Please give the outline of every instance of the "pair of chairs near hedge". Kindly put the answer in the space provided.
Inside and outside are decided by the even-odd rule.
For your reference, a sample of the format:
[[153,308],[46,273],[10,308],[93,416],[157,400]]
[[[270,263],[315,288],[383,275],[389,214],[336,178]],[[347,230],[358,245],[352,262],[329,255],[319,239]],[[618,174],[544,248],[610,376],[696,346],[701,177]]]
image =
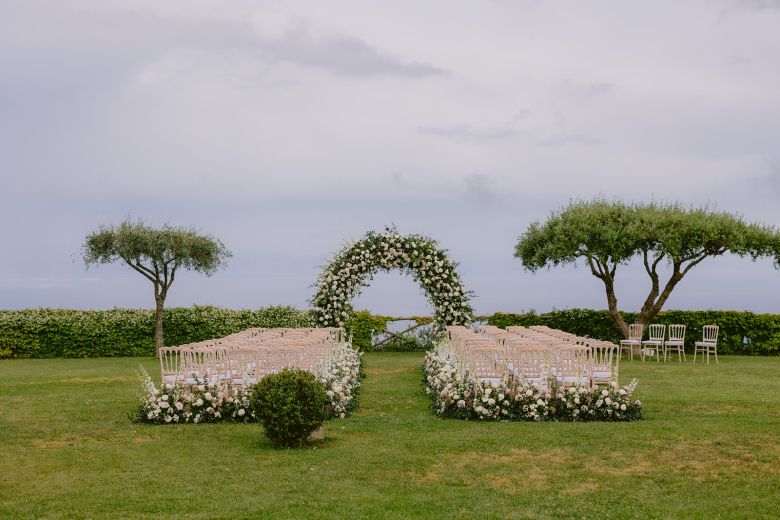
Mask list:
[[[666,324],[653,324],[648,327],[649,340],[643,340],[644,328],[642,324],[631,324],[629,328],[629,338],[621,341],[621,352],[628,351],[631,360],[637,349],[643,362],[648,351],[652,351],[659,362],[661,354],[666,362],[670,354],[676,353],[679,361],[686,361],[684,345],[686,326],[681,324],[669,325],[669,335],[666,339]],[[701,341],[694,342],[694,364],[698,353],[705,356],[708,364],[710,354],[714,355],[716,364],[718,363],[717,350],[717,340],[719,328],[717,325],[704,325],[703,330],[703,336]]]

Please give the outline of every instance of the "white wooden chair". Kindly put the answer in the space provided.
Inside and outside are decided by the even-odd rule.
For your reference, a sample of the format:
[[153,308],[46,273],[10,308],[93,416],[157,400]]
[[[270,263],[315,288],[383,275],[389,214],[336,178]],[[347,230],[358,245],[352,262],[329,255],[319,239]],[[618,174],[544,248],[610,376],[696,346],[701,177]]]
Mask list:
[[669,339],[664,342],[664,360],[668,361],[669,354],[674,353],[678,353],[678,361],[681,362],[685,360],[684,338],[685,338],[686,325],[682,324],[673,324],[669,326]]
[[618,383],[620,355],[618,346],[608,342],[594,342],[590,347],[592,350],[592,363],[591,382],[594,387],[600,384]]
[[546,390],[550,373],[550,357],[551,353],[549,348],[541,346],[534,347],[515,347],[507,350],[507,368],[516,378],[524,380],[532,384],[541,390]]
[[164,347],[159,350],[159,355],[161,371],[161,378],[163,383],[171,384],[175,384],[181,380],[181,350],[173,347]]
[[633,356],[635,351],[639,352],[641,356],[642,339],[644,331],[644,326],[640,324],[631,324],[629,327],[629,339],[620,340],[621,354],[627,350],[629,351],[630,359],[633,360]]
[[659,361],[664,347],[664,340],[666,332],[666,324],[651,324],[648,331],[649,339],[642,342],[641,358],[643,362],[645,357],[651,350],[651,349],[646,347],[652,347],[653,354],[651,354],[656,356],[656,360]]
[[501,380],[504,368],[503,363],[503,349],[497,347],[478,347],[473,349],[470,353],[471,368],[474,374],[483,382],[498,384]]
[[592,350],[588,347],[577,345],[563,346],[554,351],[554,367],[553,372],[558,381],[561,386],[580,386],[589,387],[591,383],[592,361]]
[[719,329],[718,325],[705,325],[703,328],[703,336],[702,341],[695,342],[694,347],[694,364],[696,361],[696,354],[701,352],[702,356],[706,355],[707,362],[709,365],[709,357],[711,353],[714,354],[716,364],[718,364],[717,349],[717,340]]

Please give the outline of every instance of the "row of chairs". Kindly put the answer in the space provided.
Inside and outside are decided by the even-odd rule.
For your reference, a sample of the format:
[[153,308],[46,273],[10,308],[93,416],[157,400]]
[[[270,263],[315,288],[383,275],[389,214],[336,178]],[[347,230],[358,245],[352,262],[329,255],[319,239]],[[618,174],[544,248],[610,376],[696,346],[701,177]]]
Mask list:
[[289,368],[294,368],[314,372],[326,362],[334,346],[344,338],[344,330],[335,328],[302,329],[250,329],[218,339],[161,349],[159,355],[163,383],[190,385],[206,381],[212,385],[227,380],[237,387],[254,384],[265,375]]
[[490,326],[483,327],[476,333],[464,327],[447,327],[447,344],[463,366],[484,382],[499,382],[505,375],[526,380],[542,388],[546,387],[550,379],[554,378],[562,385],[594,386],[618,381],[617,346],[613,344],[594,346],[584,345],[523,328],[512,328],[505,330]]
[[[686,355],[684,345],[685,340],[686,326],[682,324],[673,324],[668,326],[668,337],[666,324],[651,324],[648,328],[648,339],[643,341],[644,331],[644,326],[640,324],[631,324],[629,328],[629,338],[620,341],[621,352],[628,352],[629,358],[633,359],[634,353],[638,352],[643,362],[646,356],[655,356],[659,362],[662,356],[665,363],[671,355],[677,353],[679,362],[686,361]],[[710,363],[710,353],[714,355],[715,361],[718,365],[717,348],[717,342],[719,329],[718,325],[704,325],[702,332],[702,340],[694,343],[694,364],[698,353]]]

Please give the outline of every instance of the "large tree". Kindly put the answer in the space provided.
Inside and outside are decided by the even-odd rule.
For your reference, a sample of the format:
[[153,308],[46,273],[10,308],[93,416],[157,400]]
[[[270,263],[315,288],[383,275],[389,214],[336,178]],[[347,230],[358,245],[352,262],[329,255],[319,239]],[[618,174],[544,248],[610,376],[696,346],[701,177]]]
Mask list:
[[225,260],[232,255],[219,240],[211,236],[199,234],[193,229],[171,227],[167,225],[160,228],[152,228],[141,222],[124,221],[118,227],[104,226],[87,236],[83,248],[83,257],[86,265],[122,261],[153,283],[156,308],[154,336],[156,353],[164,345],[163,332],[163,311],[165,299],[179,269],[193,270],[209,276],[225,264]]
[[[650,289],[637,317],[637,322],[646,325],[658,314],[674,289],[691,269],[706,259],[729,253],[754,259],[774,256],[780,263],[780,233],[777,228],[746,222],[738,216],[705,208],[688,208],[678,204],[632,204],[597,200],[587,202],[581,201],[574,202],[554,213],[545,221],[532,223],[516,244],[515,256],[521,260],[525,268],[533,272],[542,268],[568,264],[584,261],[592,274],[604,283],[609,313],[624,336],[628,338],[628,326],[619,313],[615,284],[618,266],[628,263],[633,257],[640,257],[650,281]],[[659,265],[665,261],[672,269],[667,279],[662,280]]]

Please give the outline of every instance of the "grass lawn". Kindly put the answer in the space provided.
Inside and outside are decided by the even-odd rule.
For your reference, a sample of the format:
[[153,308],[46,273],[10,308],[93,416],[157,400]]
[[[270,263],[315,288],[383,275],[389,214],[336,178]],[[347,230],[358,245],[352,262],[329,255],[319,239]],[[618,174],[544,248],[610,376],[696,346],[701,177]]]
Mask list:
[[0,518],[355,518],[359,517],[506,518],[550,517],[641,518],[778,518],[780,510],[780,358],[722,357],[718,366],[623,362],[621,383],[637,376],[640,382],[637,397],[643,401],[647,419],[634,423],[480,423],[438,419],[432,414],[421,384],[421,354],[366,354],[367,375],[360,398],[360,409],[350,418],[326,423],[327,443],[315,449],[279,451],[270,448],[258,425],[132,425],[126,417],[136,404],[138,363],[154,374],[158,365],[150,358],[0,361]]

